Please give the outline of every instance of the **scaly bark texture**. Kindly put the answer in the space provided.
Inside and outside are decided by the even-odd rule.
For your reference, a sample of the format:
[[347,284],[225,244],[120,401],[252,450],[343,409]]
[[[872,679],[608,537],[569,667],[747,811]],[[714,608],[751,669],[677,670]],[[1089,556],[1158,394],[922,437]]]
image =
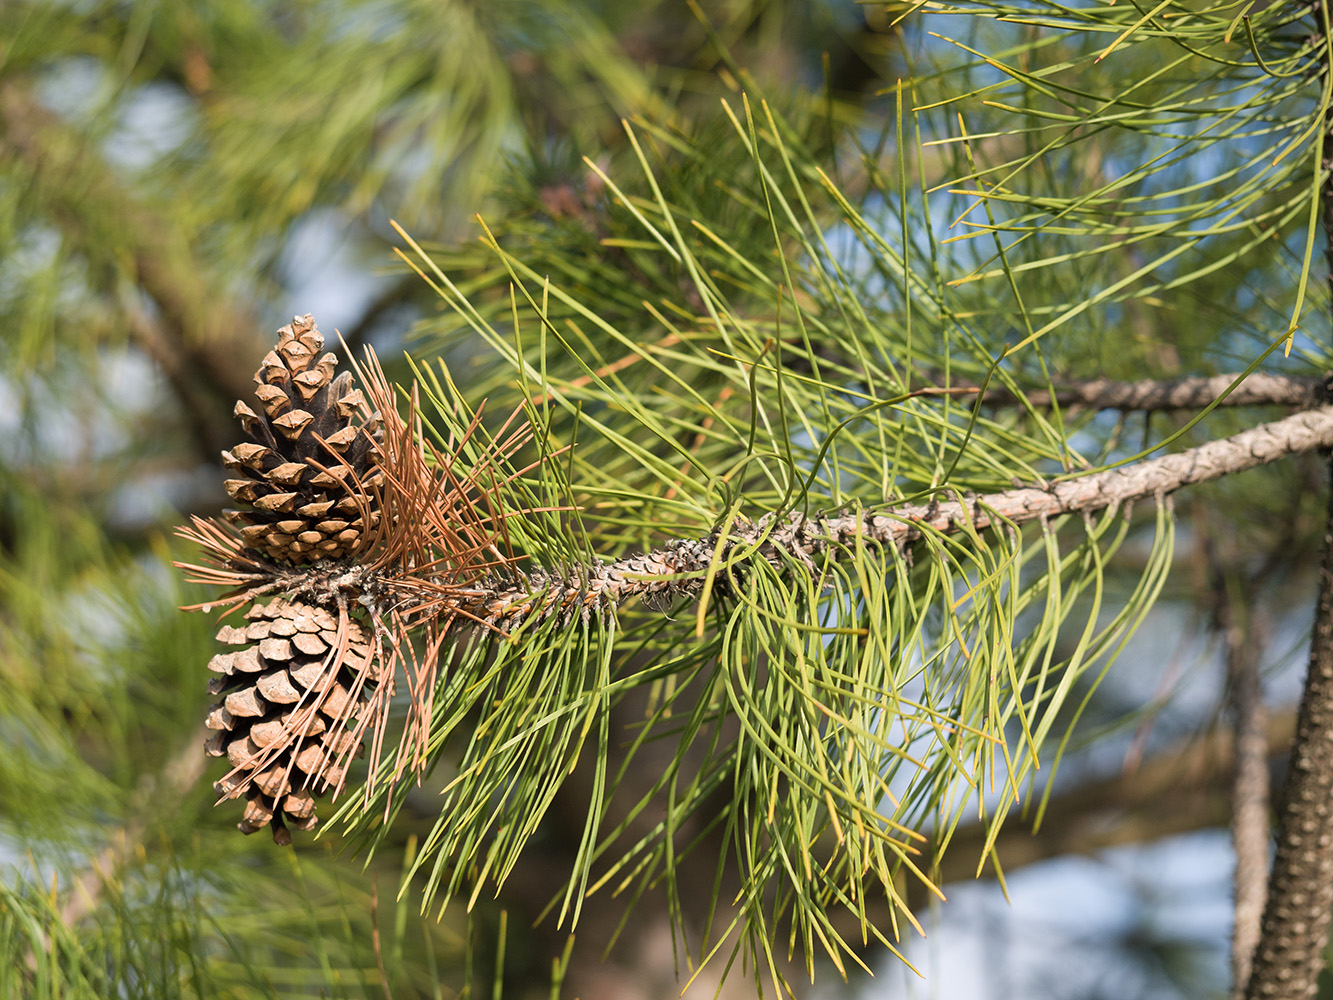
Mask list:
[[1281,830],[1269,885],[1269,897],[1259,944],[1245,996],[1250,1000],[1305,1000],[1316,995],[1318,974],[1324,965],[1323,952],[1333,908],[1333,498],[1331,494],[1307,680],[1298,717],[1297,733],[1281,816]]

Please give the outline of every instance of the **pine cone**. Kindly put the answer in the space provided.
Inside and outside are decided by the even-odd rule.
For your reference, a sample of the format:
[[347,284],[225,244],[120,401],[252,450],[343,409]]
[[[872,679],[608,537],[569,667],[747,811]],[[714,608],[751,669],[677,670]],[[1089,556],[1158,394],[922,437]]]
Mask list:
[[374,687],[372,650],[362,627],[349,618],[341,635],[337,614],[320,607],[278,598],[247,611],[248,627],[224,626],[217,635],[219,642],[244,648],[214,656],[208,667],[221,675],[210,682],[209,692],[223,697],[212,709],[205,724],[215,732],[204,747],[210,756],[226,756],[233,769],[214,786],[226,798],[245,796],[248,802],[239,828],[248,835],[272,822],[274,839],[280,844],[291,843],[288,827],[309,831],[316,823],[314,792],[343,788],[346,760],[362,751],[355,728]]
[[350,372],[334,377],[337,360],[333,354],[319,355],[325,343],[311,316],[305,314],[280,330],[277,347],[267,355],[254,379],[266,416],[260,416],[242,401],[234,408],[251,440],[223,453],[224,464],[242,477],[224,482],[228,495],[251,508],[223,512],[229,521],[239,525],[243,544],[271,560],[298,564],[350,556],[369,545],[379,524],[379,508],[373,490],[383,477],[373,464],[380,423],[375,415],[368,416],[362,391],[353,388]]

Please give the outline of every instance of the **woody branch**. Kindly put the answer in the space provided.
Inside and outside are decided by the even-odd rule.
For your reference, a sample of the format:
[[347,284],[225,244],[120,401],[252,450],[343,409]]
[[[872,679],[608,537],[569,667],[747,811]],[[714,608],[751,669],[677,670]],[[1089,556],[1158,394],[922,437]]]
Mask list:
[[716,532],[708,537],[673,541],[652,551],[589,567],[583,580],[570,581],[534,574],[525,586],[487,587],[481,580],[460,597],[471,616],[501,627],[516,624],[532,615],[567,614],[581,606],[586,614],[613,607],[635,596],[698,596],[711,569],[726,565],[732,573],[743,572],[743,559],[758,556],[778,565],[790,560],[810,564],[814,556],[868,541],[901,549],[928,531],[951,532],[968,527],[978,530],[1124,506],[1143,499],[1158,499],[1188,485],[1205,482],[1314,449],[1333,447],[1333,406],[1301,412],[1186,451],[1043,486],[1024,486],[997,493],[897,506],[878,511],[813,516],[793,512],[730,525],[720,547]]

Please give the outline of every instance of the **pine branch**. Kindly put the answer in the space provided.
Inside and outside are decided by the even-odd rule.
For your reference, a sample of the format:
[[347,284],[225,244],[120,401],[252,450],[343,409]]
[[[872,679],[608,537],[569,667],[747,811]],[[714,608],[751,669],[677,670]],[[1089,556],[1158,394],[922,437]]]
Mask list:
[[817,553],[853,550],[859,542],[875,542],[901,549],[924,533],[982,529],[1126,506],[1140,500],[1161,498],[1181,488],[1239,472],[1311,449],[1333,447],[1333,406],[1299,413],[1183,452],[1042,487],[1021,487],[995,494],[921,504],[907,504],[877,512],[811,516],[796,513],[732,525],[721,547],[716,533],[706,538],[674,541],[656,550],[588,568],[585,579],[561,579],[540,572],[529,577],[529,586],[488,587],[478,583],[470,593],[458,595],[469,615],[496,627],[509,628],[535,615],[602,612],[636,596],[698,596],[710,574],[723,565],[735,573],[738,563],[754,553],[776,564],[786,561],[810,566]]
[[[746,573],[762,565],[793,577],[815,576],[831,563],[863,557],[868,546],[896,553],[928,535],[1008,529],[1028,522],[1119,508],[1315,448],[1333,448],[1333,405],[1309,410],[1188,450],[1081,477],[987,494],[816,514],[775,510],[756,520],[733,519],[706,536],[678,539],[639,555],[603,563],[575,548],[545,548],[546,564],[520,572],[513,542],[555,508],[526,505],[524,477],[550,455],[517,470],[509,462],[534,435],[517,411],[494,435],[482,433],[479,417],[460,405],[442,409],[447,431],[435,446],[421,415],[419,388],[409,387],[405,416],[372,353],[358,370],[365,398],[347,375],[337,376],[310,317],[298,317],[260,368],[260,398],[266,417],[240,403],[237,411],[251,440],[229,451],[226,463],[242,477],[228,482],[228,493],[253,509],[232,512],[237,529],[199,520],[186,535],[203,546],[212,566],[191,567],[195,581],[230,586],[234,593],[213,605],[244,605],[267,593],[281,598],[249,609],[246,629],[223,627],[219,641],[252,648],[215,657],[216,693],[226,695],[207,723],[219,733],[208,752],[227,756],[233,768],[217,785],[223,796],[248,798],[241,829],[248,833],[271,822],[278,842],[288,842],[287,829],[314,826],[313,782],[341,790],[347,758],[370,736],[372,765],[365,803],[375,800],[374,780],[393,787],[402,775],[427,765],[441,739],[434,707],[446,638],[465,630],[552,635],[567,627],[612,619],[631,598],[696,600],[745,588]],[[408,680],[411,708],[404,738],[385,754],[384,731],[397,677]],[[303,726],[318,711],[333,719],[319,747]],[[301,644],[307,623],[322,616],[339,625],[323,627],[315,650]],[[874,808],[857,799],[847,809],[851,818]],[[334,503],[357,508],[330,521]],[[360,634],[355,655],[343,635]],[[470,776],[479,765],[469,759],[460,770]],[[887,843],[894,834],[876,829],[872,835]],[[751,902],[746,927],[758,927]]]
[[[1327,380],[1313,376],[1280,375],[1255,372],[1248,375],[1226,374],[1213,376],[1125,381],[1100,378],[1060,385],[1054,394],[1047,390],[1025,392],[1024,398],[1029,405],[1043,407],[1055,401],[1063,408],[1110,409],[1129,411],[1200,410],[1214,402],[1221,406],[1280,405],[1307,408],[1328,401]],[[987,405],[1017,405],[1021,400],[1005,388],[986,390],[984,401]]]

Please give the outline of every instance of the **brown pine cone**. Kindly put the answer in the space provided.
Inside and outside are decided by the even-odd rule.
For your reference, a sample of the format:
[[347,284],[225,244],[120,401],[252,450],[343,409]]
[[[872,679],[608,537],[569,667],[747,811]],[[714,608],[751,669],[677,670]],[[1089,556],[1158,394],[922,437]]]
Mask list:
[[311,316],[305,314],[280,330],[278,346],[265,357],[255,378],[264,417],[239,401],[235,410],[251,440],[223,453],[224,464],[240,476],[223,484],[230,496],[250,509],[225,511],[227,519],[238,524],[244,545],[271,560],[297,564],[350,556],[370,544],[381,518],[373,488],[383,480],[374,463],[379,426],[377,415],[369,415],[362,392],[353,388],[351,373],[334,376],[337,361],[333,353],[320,355],[325,343]]
[[346,761],[364,750],[354,732],[375,685],[373,653],[363,628],[349,619],[341,636],[337,612],[277,597],[266,605],[254,605],[245,616],[251,623],[243,628],[224,626],[217,635],[218,641],[241,648],[214,656],[208,667],[220,675],[210,682],[209,692],[223,697],[211,710],[205,724],[216,733],[205,743],[208,755],[227,757],[233,769],[214,785],[224,798],[245,797],[248,801],[239,829],[250,834],[272,822],[274,840],[282,845],[292,842],[288,827],[309,831],[316,824],[315,793],[344,787]]

